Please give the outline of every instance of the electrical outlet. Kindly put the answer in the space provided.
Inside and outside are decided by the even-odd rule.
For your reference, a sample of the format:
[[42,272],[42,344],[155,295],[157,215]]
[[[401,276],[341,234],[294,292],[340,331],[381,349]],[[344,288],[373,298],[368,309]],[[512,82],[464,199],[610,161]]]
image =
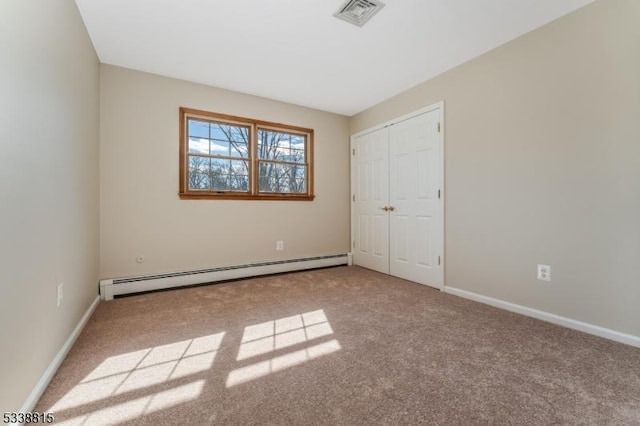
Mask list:
[[280,241],[276,241],[276,250],[279,251],[283,251],[284,249],[284,245],[283,241],[279,240]]
[[537,278],[538,280],[547,281],[551,281],[551,274],[550,267],[551,266],[547,265],[538,264],[537,267]]
[[63,301],[63,283],[61,283],[57,285],[57,307],[61,306],[61,305]]

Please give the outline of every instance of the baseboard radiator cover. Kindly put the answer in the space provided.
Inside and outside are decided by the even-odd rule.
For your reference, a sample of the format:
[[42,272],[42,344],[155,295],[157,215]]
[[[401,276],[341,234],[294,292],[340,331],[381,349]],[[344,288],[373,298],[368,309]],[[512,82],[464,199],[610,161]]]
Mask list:
[[349,264],[349,257],[347,253],[331,255],[272,261],[194,270],[171,273],[100,280],[100,298],[105,301],[112,300],[115,296],[159,290],[245,278],[257,276],[343,265]]

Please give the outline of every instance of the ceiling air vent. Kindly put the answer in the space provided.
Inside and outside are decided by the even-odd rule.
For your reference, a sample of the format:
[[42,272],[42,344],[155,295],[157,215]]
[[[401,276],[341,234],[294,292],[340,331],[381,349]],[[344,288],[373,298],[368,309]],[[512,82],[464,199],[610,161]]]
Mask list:
[[380,10],[385,6],[383,3],[377,0],[348,0],[333,16],[355,25],[361,27],[367,22]]

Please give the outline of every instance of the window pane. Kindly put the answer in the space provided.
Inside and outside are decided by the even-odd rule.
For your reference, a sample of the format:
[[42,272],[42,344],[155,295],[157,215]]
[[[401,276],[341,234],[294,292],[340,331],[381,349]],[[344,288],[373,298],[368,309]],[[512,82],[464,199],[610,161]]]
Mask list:
[[212,148],[212,155],[218,155],[248,158],[248,142],[249,128],[240,126],[227,125],[216,123],[212,123],[211,126]]
[[278,145],[280,141],[282,134],[275,132],[259,129],[258,132],[258,159],[265,159],[278,160]]
[[301,163],[304,163],[305,159],[304,151],[305,147],[305,137],[300,135],[262,129],[258,129],[258,158],[263,159]]
[[229,140],[232,142],[242,143],[246,144],[248,141],[248,137],[249,129],[245,127],[234,126],[230,126],[229,132],[230,136]]
[[304,163],[305,161],[305,155],[304,151],[300,150],[291,149],[289,154],[285,157],[284,161],[294,162],[299,163]]
[[211,170],[210,174],[211,182],[211,189],[215,191],[227,191],[229,188],[229,164],[230,160],[222,159],[212,159]]
[[222,141],[228,141],[228,139],[225,133],[222,129],[222,126],[218,124],[213,124],[211,130],[211,138],[214,139]]
[[229,184],[230,190],[237,191],[243,191],[245,192],[249,190],[249,162],[242,160],[243,161],[231,160],[230,163],[230,167]]
[[210,126],[209,122],[196,120],[194,119],[188,119],[188,136],[196,138],[209,138],[209,126]]
[[302,166],[264,162],[260,162],[259,167],[259,188],[260,192],[291,193],[306,193],[306,168]]
[[231,142],[230,145],[230,153],[229,155],[233,157],[243,157],[247,158],[248,156],[248,147],[246,143],[236,142]]
[[211,189],[215,191],[238,191],[245,192],[249,190],[249,165],[248,161],[242,160],[217,159],[211,159],[211,169],[209,175],[211,183]]
[[189,137],[189,153],[200,154],[209,154],[209,139],[204,139]]
[[210,176],[209,172],[210,168],[210,159],[205,157],[191,156],[189,158],[188,185],[190,190],[210,190]]
[[304,150],[305,148],[305,139],[307,139],[303,136],[298,135],[296,136],[294,135],[291,140],[291,148],[293,149]]
[[225,156],[229,156],[229,153],[230,147],[228,142],[225,142],[216,140],[212,140],[211,143],[211,154],[214,155]]
[[210,123],[196,120],[190,119],[188,121],[188,149],[189,153],[204,154],[209,154],[209,124]]
[[231,125],[216,123],[212,123],[211,126],[212,138],[223,141],[232,142],[236,142],[247,143],[248,139],[249,128],[247,127]]

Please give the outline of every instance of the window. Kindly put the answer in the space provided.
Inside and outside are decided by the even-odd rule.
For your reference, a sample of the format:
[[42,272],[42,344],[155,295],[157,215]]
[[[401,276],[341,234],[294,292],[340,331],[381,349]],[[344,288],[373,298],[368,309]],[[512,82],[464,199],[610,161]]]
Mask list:
[[180,108],[180,197],[184,199],[230,199],[313,200],[313,130],[292,126],[184,108]]

